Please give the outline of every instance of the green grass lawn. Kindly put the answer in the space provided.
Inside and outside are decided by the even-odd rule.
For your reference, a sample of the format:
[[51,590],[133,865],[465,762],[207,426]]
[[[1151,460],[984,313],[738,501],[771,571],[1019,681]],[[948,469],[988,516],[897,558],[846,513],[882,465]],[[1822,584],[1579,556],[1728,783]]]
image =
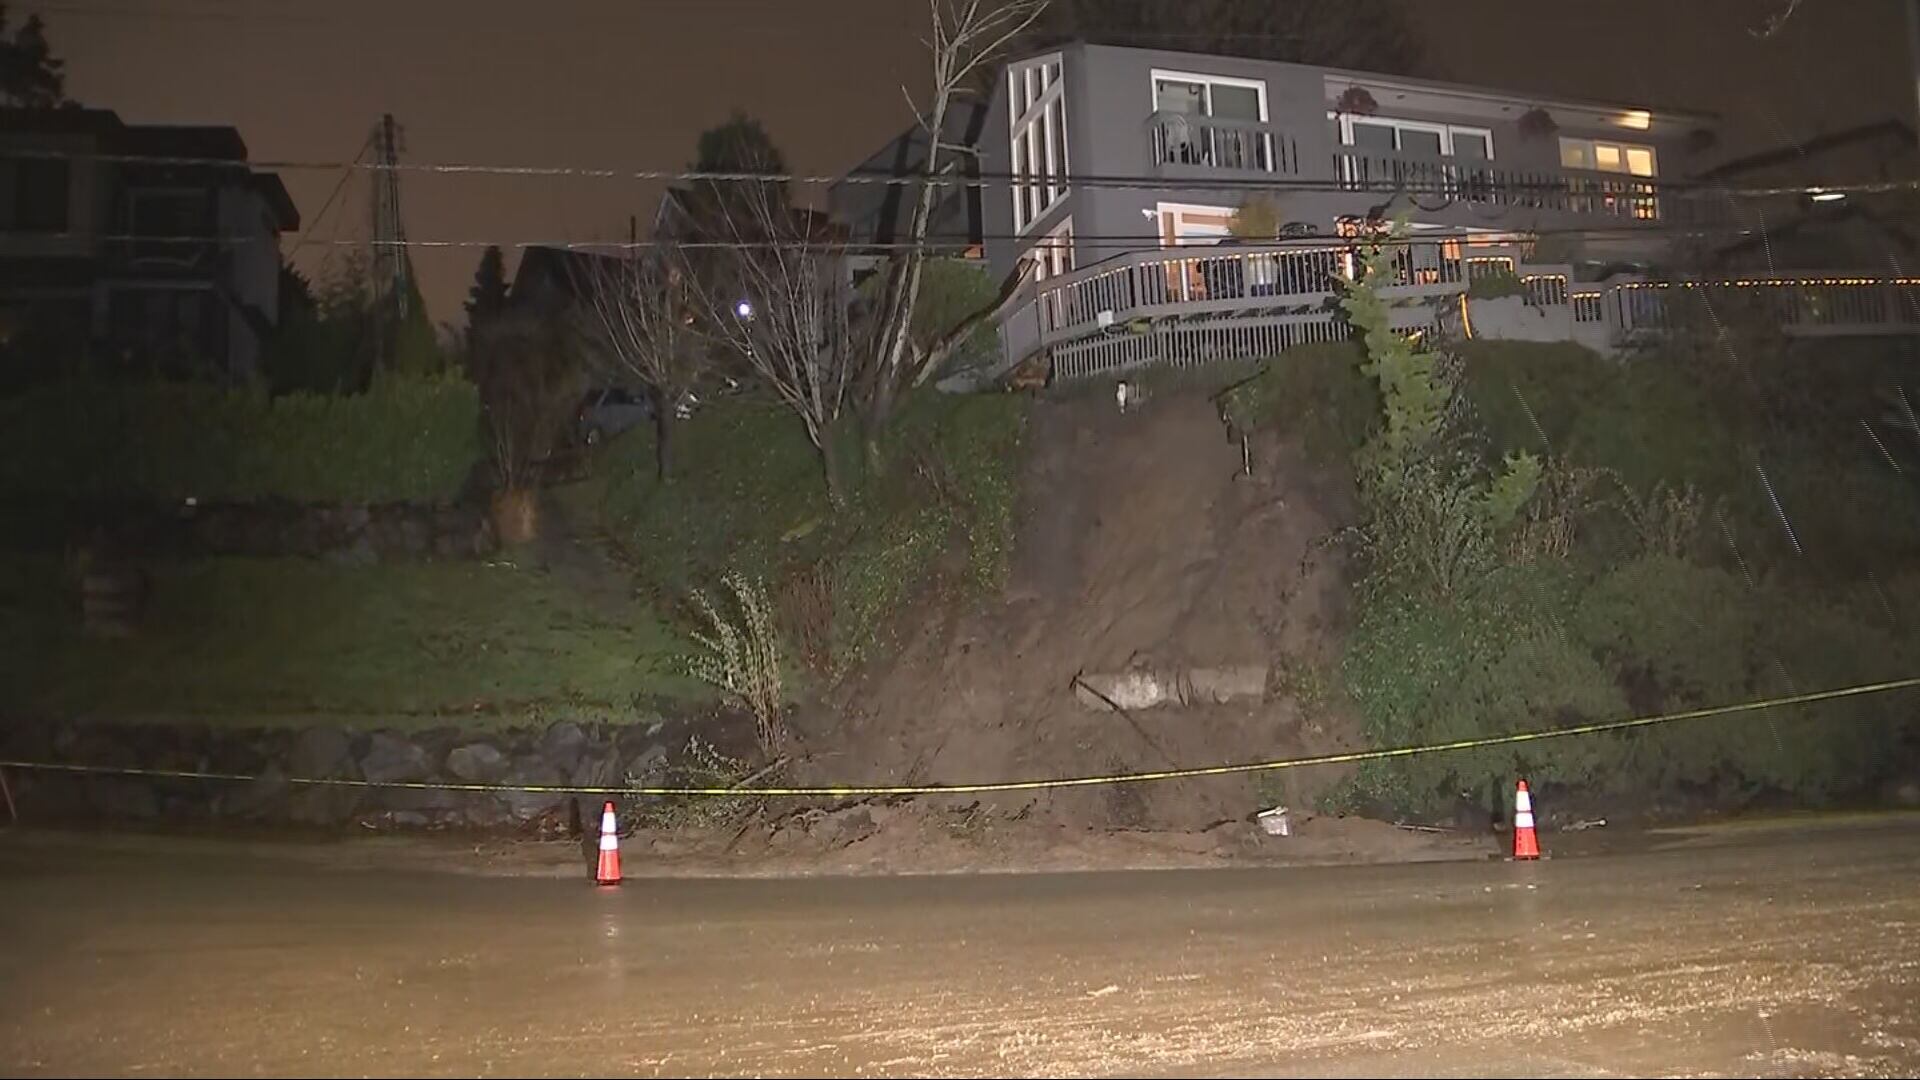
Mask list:
[[94,640],[81,635],[71,588],[56,560],[12,558],[0,585],[0,706],[50,712],[240,718],[250,722],[318,714],[377,717],[381,723],[512,723],[559,709],[620,720],[651,699],[704,699],[705,689],[678,672],[685,644],[643,604],[591,604],[543,573],[503,564],[447,563],[347,567],[300,559],[219,559],[153,567],[153,596],[138,635],[126,640]]

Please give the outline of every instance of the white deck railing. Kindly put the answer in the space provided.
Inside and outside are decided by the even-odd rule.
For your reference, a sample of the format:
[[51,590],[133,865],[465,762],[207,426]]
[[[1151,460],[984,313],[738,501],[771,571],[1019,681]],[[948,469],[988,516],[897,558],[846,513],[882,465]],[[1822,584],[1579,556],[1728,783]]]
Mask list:
[[[1356,253],[1350,245],[1298,243],[1153,250],[1131,253],[1044,283],[1021,314],[1052,358],[1056,377],[1072,379],[1146,365],[1190,366],[1215,360],[1260,359],[1299,344],[1339,339],[1347,333],[1336,303],[1341,283],[1354,270]],[[1382,294],[1396,301],[1443,301],[1467,292],[1470,282],[1488,272],[1513,270],[1522,280],[1524,303],[1539,316],[1531,332],[1610,349],[1640,336],[1667,332],[1687,319],[1761,305],[1761,314],[1791,336],[1860,336],[1920,333],[1920,278],[1878,278],[1786,273],[1732,279],[1660,281],[1617,277],[1604,282],[1575,282],[1571,267],[1524,264],[1507,237],[1471,243],[1461,239],[1419,240],[1396,247],[1391,257],[1392,280]],[[1449,305],[1403,303],[1395,317],[1409,326],[1430,322]],[[1699,302],[1691,315],[1682,300]]]

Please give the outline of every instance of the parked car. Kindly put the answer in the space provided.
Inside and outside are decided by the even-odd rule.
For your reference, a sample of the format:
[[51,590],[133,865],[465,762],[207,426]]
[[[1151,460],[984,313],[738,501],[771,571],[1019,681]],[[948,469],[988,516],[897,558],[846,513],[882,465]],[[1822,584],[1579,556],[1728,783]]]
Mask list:
[[620,387],[605,387],[589,391],[584,397],[576,413],[575,436],[580,443],[591,446],[652,421],[652,407],[648,398]]

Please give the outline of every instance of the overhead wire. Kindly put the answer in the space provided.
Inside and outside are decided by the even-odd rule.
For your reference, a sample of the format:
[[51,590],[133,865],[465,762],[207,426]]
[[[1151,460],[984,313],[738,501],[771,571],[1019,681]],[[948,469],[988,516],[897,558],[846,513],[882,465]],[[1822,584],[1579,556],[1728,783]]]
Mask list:
[[[0,148],[0,160],[65,160],[186,168],[239,169],[254,171],[333,171],[341,169],[445,175],[622,180],[642,182],[908,186],[921,185],[979,188],[1034,183],[1048,179],[1045,175],[986,170],[963,174],[929,174],[857,169],[841,174],[684,169],[635,169],[599,166],[516,165],[471,162],[335,161],[304,159],[242,159],[192,156],[110,153],[29,148]],[[1071,187],[1146,190],[1174,186],[1200,190],[1448,193],[1446,184],[1360,183],[1335,178],[1233,177],[1172,179],[1148,174],[1073,174],[1061,177]],[[1797,185],[1744,188],[1684,181],[1654,180],[1661,197],[1710,195],[1754,198],[1827,193],[1868,194],[1920,190],[1920,178],[1828,185]],[[1516,192],[1561,190],[1560,181],[1544,172],[1538,178],[1503,181],[1497,187]]]

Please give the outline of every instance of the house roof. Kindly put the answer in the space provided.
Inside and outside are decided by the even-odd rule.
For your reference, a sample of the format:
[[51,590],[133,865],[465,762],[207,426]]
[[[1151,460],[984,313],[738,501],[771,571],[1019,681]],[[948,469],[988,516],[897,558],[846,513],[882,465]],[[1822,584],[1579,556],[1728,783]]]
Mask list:
[[[853,234],[855,241],[882,244],[897,242],[909,223],[917,188],[902,184],[852,185],[844,177],[832,185],[830,195],[836,212]],[[895,136],[845,175],[849,176],[904,177],[924,172],[928,155],[927,131],[916,124]],[[959,212],[947,220],[935,220],[931,230],[942,238],[981,244],[984,233],[981,191],[976,185],[957,189],[962,204]],[[991,110],[984,99],[957,100],[947,114],[942,133],[943,141],[954,145],[977,146]],[[958,162],[965,175],[978,176],[979,159],[967,154]]]
[[535,245],[522,250],[509,293],[509,297],[531,303],[556,296],[565,299],[576,299],[582,295],[586,284],[600,266],[620,263],[622,257],[581,249]]
[[[127,124],[111,109],[70,107],[50,109],[0,108],[0,132],[60,135],[90,135],[100,139],[96,152],[140,157],[205,159],[246,163],[249,149],[235,127],[223,125]],[[249,171],[248,183],[265,201],[280,231],[292,231],[299,227],[300,215],[278,174]]]
[[105,152],[140,156],[185,157],[245,161],[249,154],[245,143],[234,126],[218,125],[127,124],[113,110],[75,107],[47,109],[0,108],[0,131],[11,133],[57,134],[89,134],[101,137]]

